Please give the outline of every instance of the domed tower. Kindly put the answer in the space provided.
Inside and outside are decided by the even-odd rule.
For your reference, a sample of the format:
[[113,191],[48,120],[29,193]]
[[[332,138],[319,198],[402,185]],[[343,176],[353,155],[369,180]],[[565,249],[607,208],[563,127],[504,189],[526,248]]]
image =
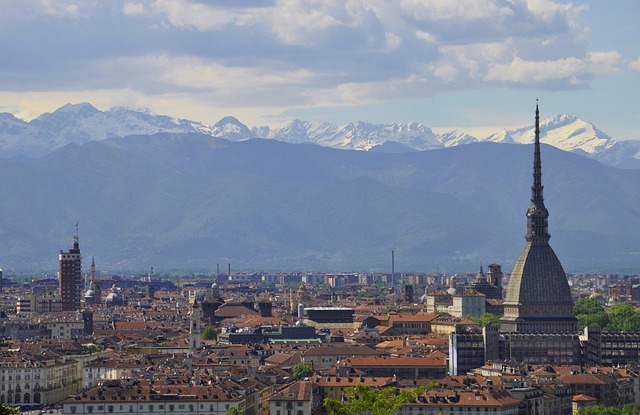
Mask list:
[[544,204],[540,150],[539,110],[536,104],[535,121],[535,134],[533,172],[533,184],[531,188],[531,203],[527,211],[527,223],[526,244],[515,264],[508,285],[504,305],[504,315],[500,321],[500,331],[507,332],[565,332],[575,333],[577,329],[577,321],[573,314],[573,302],[566,275],[560,262],[549,243],[550,236],[548,232],[548,212]]

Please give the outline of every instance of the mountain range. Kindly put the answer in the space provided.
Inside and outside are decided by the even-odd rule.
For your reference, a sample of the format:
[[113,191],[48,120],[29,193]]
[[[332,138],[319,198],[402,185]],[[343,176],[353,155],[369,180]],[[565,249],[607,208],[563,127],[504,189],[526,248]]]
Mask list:
[[[74,106],[38,122],[2,124],[3,145],[36,151],[28,138],[19,146],[7,138],[21,129],[23,137],[43,137],[50,146],[37,157],[10,157],[0,161],[0,267],[6,269],[54,270],[57,266],[57,251],[69,249],[78,222],[81,248],[85,259],[94,252],[98,269],[176,271],[214,270],[217,263],[231,262],[233,270],[390,270],[390,250],[395,250],[397,271],[474,271],[481,263],[498,262],[509,272],[525,242],[526,211],[529,204],[533,146],[484,141],[423,151],[397,151],[410,146],[410,139],[369,146],[370,151],[342,150],[308,143],[294,144],[272,139],[244,138],[248,130],[228,119],[211,127],[165,118],[166,129],[192,128],[201,131],[144,133],[122,137],[88,119],[119,120],[121,130],[151,129],[153,116],[135,111],[136,119],[127,118],[128,110],[98,111],[87,105]],[[640,170],[615,168],[581,155],[542,145],[543,177],[553,246],[567,271],[640,272]],[[46,122],[58,127],[40,135],[33,132]],[[508,134],[515,143],[528,133]],[[396,125],[397,137],[407,137],[406,131]],[[240,140],[214,138],[224,130],[227,137]],[[266,138],[275,132],[261,131]],[[382,152],[379,146],[394,147]]]
[[[8,113],[0,113],[0,158],[17,156],[40,157],[71,143],[79,144],[91,141],[135,135],[146,135],[160,133],[198,133],[233,141],[256,139],[276,140],[291,143],[309,143],[331,148],[383,152],[407,152],[439,149],[480,142],[528,144],[533,141],[533,124],[513,129],[503,129],[483,137],[476,137],[462,131],[442,129],[437,132],[427,126],[414,122],[406,124],[373,124],[360,121],[341,126],[323,122],[309,122],[295,119],[281,128],[272,128],[264,126],[250,128],[231,116],[225,117],[213,125],[206,125],[200,122],[152,114],[148,111],[128,109],[119,107],[101,111],[87,103],[65,105],[52,113],[45,113],[27,123]],[[640,140],[617,141],[598,129],[592,124],[570,114],[559,114],[541,120],[541,141],[563,150],[578,153],[612,166],[626,168],[640,168]]]

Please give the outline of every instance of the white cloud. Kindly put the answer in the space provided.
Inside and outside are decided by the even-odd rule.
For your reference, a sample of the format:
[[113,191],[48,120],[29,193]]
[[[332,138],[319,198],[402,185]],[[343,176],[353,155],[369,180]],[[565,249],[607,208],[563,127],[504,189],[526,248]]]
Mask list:
[[199,3],[195,3],[185,0],[157,0],[152,3],[152,7],[155,12],[165,17],[170,25],[177,28],[196,29],[202,31],[219,30],[228,25],[245,25],[257,22],[260,16],[256,14],[256,10],[251,8],[243,9],[232,9]]
[[59,17],[70,17],[75,18],[80,17],[80,10],[78,5],[74,3],[64,1],[48,0],[42,0],[42,4],[45,13],[51,15]]
[[572,57],[550,61],[526,61],[518,57],[514,58],[511,62],[503,64],[497,64],[491,67],[485,76],[485,80],[490,81],[526,84],[535,84],[567,79],[571,85],[582,85],[595,76],[606,76],[617,72],[620,59],[620,54],[616,52],[591,52],[584,59]]
[[639,71],[640,73],[640,57],[639,57],[632,61],[628,64],[628,68],[635,71]]
[[436,20],[448,20],[453,19],[474,20],[510,16],[513,14],[512,8],[499,4],[504,2],[493,0],[402,0],[400,4],[403,11],[410,14],[417,19]]
[[[552,0],[363,0],[223,0],[212,2],[197,0],[127,0],[115,3],[96,0],[25,0],[30,8],[7,5],[0,18],[5,33],[24,33],[18,38],[0,35],[1,43],[12,46],[0,70],[0,90],[23,90],[82,91],[83,100],[100,103],[88,90],[103,91],[109,102],[117,100],[109,91],[126,91],[127,102],[114,102],[114,105],[147,106],[159,111],[160,102],[194,105],[201,104],[239,108],[294,108],[327,105],[343,106],[424,97],[453,90],[473,89],[499,84],[515,88],[543,87],[549,90],[589,87],[592,80],[614,74],[622,63],[618,52],[590,52],[582,6]],[[640,72],[640,57],[627,66]],[[143,102],[145,95],[158,100],[158,104]],[[144,25],[136,16],[145,16]]]
[[153,56],[135,60],[151,67],[162,69],[156,79],[169,85],[204,90],[208,89],[233,91],[237,89],[244,89],[248,91],[261,88],[272,88],[283,85],[304,84],[313,78],[312,74],[306,70],[300,70],[290,71],[274,69],[250,67],[233,67],[196,57],[183,57]]
[[433,35],[432,34],[425,31],[420,30],[416,30],[415,33],[416,38],[420,40],[424,41],[428,43],[435,44],[437,43],[437,38]]
[[126,15],[139,15],[144,14],[145,10],[144,4],[140,3],[130,2],[126,2],[123,6],[123,13]]

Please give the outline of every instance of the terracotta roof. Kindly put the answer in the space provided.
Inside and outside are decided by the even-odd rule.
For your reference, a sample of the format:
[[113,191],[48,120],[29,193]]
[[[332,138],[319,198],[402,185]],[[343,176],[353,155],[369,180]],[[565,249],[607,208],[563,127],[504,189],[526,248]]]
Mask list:
[[298,381],[277,391],[270,397],[269,401],[311,401],[313,384],[311,381]]
[[355,357],[344,359],[339,363],[344,366],[367,367],[383,366],[390,367],[446,367],[446,355],[437,351],[423,357]]
[[597,401],[597,399],[588,395],[583,394],[573,395],[572,400],[574,402],[590,402]]

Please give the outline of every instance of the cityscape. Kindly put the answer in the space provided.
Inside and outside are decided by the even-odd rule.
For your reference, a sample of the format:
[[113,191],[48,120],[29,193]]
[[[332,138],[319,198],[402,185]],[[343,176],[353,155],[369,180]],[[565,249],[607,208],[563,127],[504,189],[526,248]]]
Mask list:
[[0,415],[640,415],[640,112],[640,3],[636,0],[217,0],[23,0],[0,3]]
[[[567,275],[549,243],[549,213],[543,199],[543,156],[540,143],[539,109],[536,105],[530,205],[526,213],[525,245],[511,273],[503,272],[501,264],[480,265],[478,274],[411,273],[395,272],[395,252],[391,252],[391,272],[369,273],[296,272],[292,273],[232,273],[231,263],[217,264],[215,274],[175,280],[159,278],[151,267],[149,274],[130,276],[101,274],[92,254],[89,273],[84,273],[78,224],[69,249],[59,251],[57,278],[39,278],[24,284],[0,277],[3,338],[1,352],[0,402],[24,410],[73,414],[106,413],[154,413],[278,415],[316,415],[353,398],[350,387],[416,392],[393,408],[396,413],[406,415],[447,413],[460,415],[481,411],[502,414],[577,414],[593,405],[620,407],[639,403],[640,326],[620,329],[614,319],[620,313],[625,324],[640,320],[633,307],[640,299],[640,278],[636,275]],[[612,327],[592,319],[609,309]]]

